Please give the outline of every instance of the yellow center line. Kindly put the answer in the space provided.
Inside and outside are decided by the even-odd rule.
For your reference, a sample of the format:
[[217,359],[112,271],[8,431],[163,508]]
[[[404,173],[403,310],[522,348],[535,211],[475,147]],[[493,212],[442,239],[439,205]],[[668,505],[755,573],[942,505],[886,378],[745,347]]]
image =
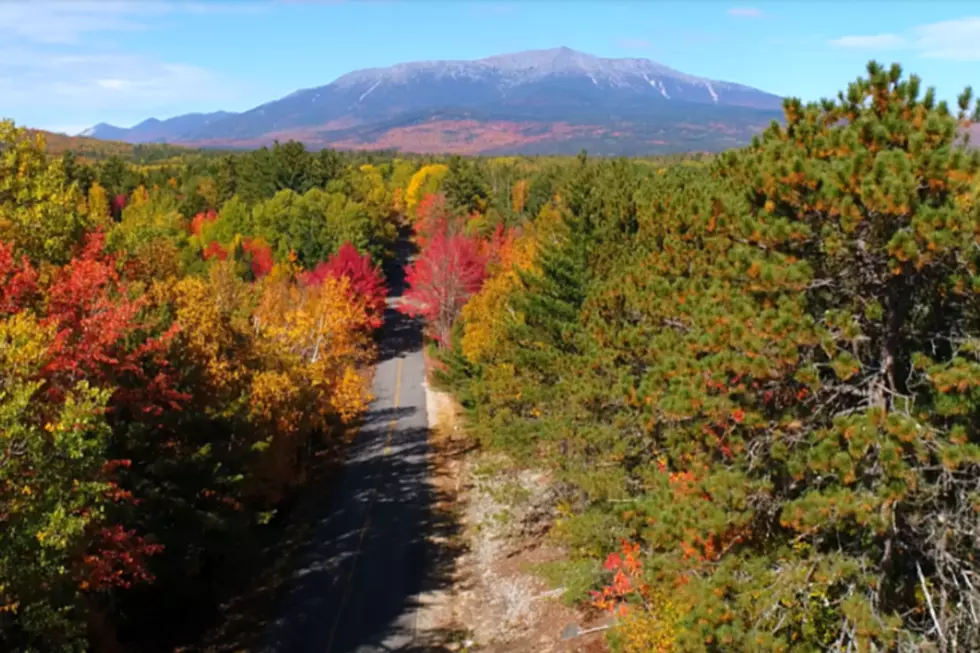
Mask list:
[[[400,357],[397,362],[396,377],[396,381],[393,399],[393,408],[396,409],[399,407],[401,384],[402,371],[404,359]],[[390,454],[390,443],[392,435],[397,423],[397,415],[391,421],[384,451],[384,455],[387,456]]]
[[[354,559],[346,582],[343,596],[332,628],[329,637],[325,652],[330,653],[343,612],[350,597],[353,586],[353,578],[356,568],[356,564],[362,550],[364,541],[370,526],[371,513],[380,486],[384,479],[380,474],[378,481],[373,491],[365,519],[354,554]],[[404,359],[398,358],[396,368],[396,380],[392,405],[394,410],[399,407],[402,371]],[[384,449],[384,458],[388,457],[391,451],[390,446],[392,436],[397,424],[397,416],[390,421]]]

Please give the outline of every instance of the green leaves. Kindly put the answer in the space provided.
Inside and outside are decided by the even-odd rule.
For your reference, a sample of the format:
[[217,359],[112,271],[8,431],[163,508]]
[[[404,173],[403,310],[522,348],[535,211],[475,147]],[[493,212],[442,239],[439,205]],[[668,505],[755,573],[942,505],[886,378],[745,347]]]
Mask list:
[[36,263],[44,262],[62,263],[68,260],[85,227],[85,220],[80,211],[81,196],[76,187],[70,184],[65,175],[60,159],[47,160],[43,135],[28,136],[25,130],[15,128],[10,121],[0,121],[0,242],[13,242]]
[[[452,382],[471,407],[470,427],[492,443],[551,468],[576,491],[582,509],[560,531],[596,560],[616,546],[603,543],[608,533],[626,534],[650,553],[647,565],[689,611],[675,643],[676,650],[709,650],[723,640],[733,650],[821,650],[832,646],[887,649],[900,639],[910,649],[936,642],[941,627],[947,645],[972,646],[980,631],[969,605],[980,606],[978,590],[954,579],[979,573],[977,502],[980,402],[980,307],[977,303],[980,155],[958,148],[957,118],[914,78],[872,62],[867,74],[834,99],[815,104],[786,101],[786,126],[773,125],[748,149],[719,156],[708,169],[674,166],[650,175],[624,162],[594,162],[580,156],[558,188],[563,227],[540,250],[537,275],[527,275],[513,295],[525,318],[497,348],[494,359],[458,369]],[[934,617],[925,606],[915,565],[922,568],[933,596],[946,598]],[[962,114],[973,97],[965,92],[958,105]]]

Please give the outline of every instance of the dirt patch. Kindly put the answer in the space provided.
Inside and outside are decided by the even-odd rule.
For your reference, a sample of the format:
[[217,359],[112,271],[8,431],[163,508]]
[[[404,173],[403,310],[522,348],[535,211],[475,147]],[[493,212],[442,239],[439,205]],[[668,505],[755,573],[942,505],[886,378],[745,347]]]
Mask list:
[[534,571],[538,565],[563,558],[563,552],[544,537],[555,500],[554,487],[547,475],[535,470],[518,469],[508,459],[475,451],[461,429],[456,406],[448,395],[427,388],[427,401],[432,428],[432,482],[449,504],[442,508],[451,511],[462,526],[456,548],[454,584],[450,588],[424,595],[418,615],[419,632],[431,650],[497,653],[598,653],[607,650],[603,632],[580,633],[606,625],[602,619],[594,619],[561,602],[562,588],[550,588]]

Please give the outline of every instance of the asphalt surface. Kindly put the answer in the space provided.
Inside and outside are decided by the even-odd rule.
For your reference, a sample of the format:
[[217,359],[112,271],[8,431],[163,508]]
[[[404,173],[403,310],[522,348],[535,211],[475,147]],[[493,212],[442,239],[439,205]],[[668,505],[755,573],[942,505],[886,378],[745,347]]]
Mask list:
[[[432,552],[426,540],[439,526],[430,509],[433,499],[427,480],[428,431],[420,324],[392,310],[401,292],[400,268],[388,271],[393,291],[379,343],[380,354],[373,384],[375,397],[321,518],[313,529],[313,536],[294,573],[290,590],[269,635],[264,653],[360,653],[420,650],[416,636],[417,596],[433,582]],[[401,251],[401,263],[409,253]]]

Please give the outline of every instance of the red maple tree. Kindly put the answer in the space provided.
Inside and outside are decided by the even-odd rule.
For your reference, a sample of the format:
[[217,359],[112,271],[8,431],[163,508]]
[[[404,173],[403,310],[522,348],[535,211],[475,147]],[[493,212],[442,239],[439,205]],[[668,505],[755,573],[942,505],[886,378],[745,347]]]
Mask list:
[[270,272],[274,264],[274,260],[271,247],[261,239],[256,239],[246,238],[243,242],[243,248],[250,266],[251,271],[254,278],[258,279],[264,276]]
[[204,225],[207,223],[214,223],[217,219],[217,214],[212,208],[207,211],[198,213],[191,220],[189,224],[189,229],[192,234],[196,236],[200,236]]
[[430,233],[427,243],[416,260],[405,268],[406,281],[409,286],[398,309],[409,316],[421,316],[427,321],[431,336],[441,344],[448,345],[452,324],[468,299],[481,288],[486,276],[487,258],[479,239],[456,233],[451,235],[444,226]]
[[227,259],[228,255],[227,251],[221,244],[216,241],[211,241],[202,251],[202,258],[206,261],[215,258],[222,261]]
[[338,279],[346,277],[349,281],[349,293],[365,304],[368,315],[368,326],[372,329],[380,328],[383,324],[386,299],[388,292],[383,272],[372,261],[369,253],[360,254],[353,244],[347,242],[340,247],[335,255],[326,261],[319,264],[311,271],[302,275],[301,280],[308,285],[318,285],[329,276]]
[[142,315],[146,302],[145,297],[131,298],[128,286],[119,276],[115,259],[104,251],[104,236],[100,233],[91,233],[79,255],[57,271],[47,289],[48,298],[44,323],[55,325],[55,337],[50,347],[51,358],[44,370],[52,395],[58,396],[82,378],[100,386],[116,388],[112,402],[114,407],[126,406],[137,415],[159,415],[166,409],[178,410],[187,396],[175,389],[175,375],[170,368],[168,357],[171,337],[176,333],[176,326],[162,330]]
[[26,256],[22,256],[18,263],[13,252],[13,247],[0,242],[0,315],[16,313],[22,308],[24,304],[37,290],[37,272],[29,262]]

